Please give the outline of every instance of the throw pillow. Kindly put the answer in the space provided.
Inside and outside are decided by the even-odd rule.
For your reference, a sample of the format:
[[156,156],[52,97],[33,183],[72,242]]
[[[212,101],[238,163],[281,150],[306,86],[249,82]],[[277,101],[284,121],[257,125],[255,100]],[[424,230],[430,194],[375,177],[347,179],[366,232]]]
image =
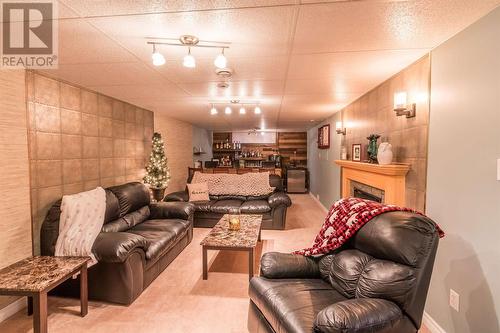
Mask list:
[[187,184],[188,189],[189,199],[190,202],[195,201],[209,201],[209,192],[208,185],[205,181],[204,183],[195,183]]

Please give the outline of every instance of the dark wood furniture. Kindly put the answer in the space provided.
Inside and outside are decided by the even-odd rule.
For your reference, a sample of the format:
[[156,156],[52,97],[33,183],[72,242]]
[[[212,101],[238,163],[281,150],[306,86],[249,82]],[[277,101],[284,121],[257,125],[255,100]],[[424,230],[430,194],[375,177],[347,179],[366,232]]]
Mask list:
[[47,296],[48,292],[70,278],[74,275],[80,273],[80,290],[81,316],[84,317],[88,311],[87,267],[87,262],[91,259],[88,257],[65,257],[35,256],[17,262],[7,267],[0,270],[0,295],[23,296],[28,296],[28,315],[33,315],[33,324],[35,333],[47,333]]
[[210,233],[206,236],[200,244],[202,245],[203,263],[203,280],[208,280],[208,265],[207,250],[214,250],[247,251],[249,254],[249,279],[253,278],[254,268],[254,252],[257,242],[261,240],[261,232],[262,216],[258,215],[238,215],[240,222],[240,230],[234,231],[229,229],[229,219],[231,215],[225,214],[213,228]]

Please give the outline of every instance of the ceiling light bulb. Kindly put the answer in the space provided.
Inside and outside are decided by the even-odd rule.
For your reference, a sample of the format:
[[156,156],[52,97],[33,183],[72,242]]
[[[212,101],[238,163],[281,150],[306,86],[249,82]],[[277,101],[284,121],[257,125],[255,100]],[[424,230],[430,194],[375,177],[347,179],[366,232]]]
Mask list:
[[188,68],[192,68],[196,67],[196,62],[195,58],[191,55],[190,51],[190,47],[188,53],[183,59],[183,66]]
[[218,55],[214,61],[214,64],[217,68],[222,69],[227,67],[227,60],[224,54],[224,50],[223,48],[221,54]]
[[264,132],[262,130],[261,132],[261,136],[264,136]]
[[230,107],[228,105],[225,109],[225,114],[228,115],[232,113],[232,111]]
[[217,110],[213,105],[210,111],[211,116],[212,115],[216,115],[218,112]]
[[153,45],[153,50],[152,57],[153,65],[158,66],[164,65],[166,61],[163,55],[157,51],[154,44]]
[[261,114],[261,108],[258,106],[257,105],[254,109],[254,113],[257,114]]
[[246,114],[246,109],[243,107],[241,107],[239,111],[240,114]]

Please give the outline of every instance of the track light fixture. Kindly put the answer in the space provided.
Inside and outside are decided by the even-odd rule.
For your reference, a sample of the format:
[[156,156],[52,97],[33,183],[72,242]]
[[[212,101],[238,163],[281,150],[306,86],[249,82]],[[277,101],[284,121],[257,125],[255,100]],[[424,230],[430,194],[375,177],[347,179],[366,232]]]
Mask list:
[[163,55],[157,51],[155,46],[153,43],[153,47],[152,60],[154,65],[156,66],[160,66],[164,64],[165,64],[166,61]]
[[220,54],[215,58],[214,63],[214,64],[217,68],[222,69],[227,67],[227,60],[224,54],[224,48],[221,49],[221,54]]
[[191,55],[191,49],[189,46],[188,50],[188,54],[183,58],[183,66],[188,68],[192,68],[196,67],[196,62],[195,58]]
[[218,112],[216,108],[212,105],[210,112],[211,115],[216,115]]
[[224,109],[224,114],[228,115],[232,114],[232,110],[231,105],[234,105],[235,108],[239,106],[239,115],[247,115],[247,108],[254,107],[254,114],[261,114],[262,112],[258,102],[246,101],[241,101],[238,99],[233,99],[228,101],[213,101],[209,103],[210,109],[210,115],[214,115],[218,114],[216,107],[218,105]]
[[146,37],[147,41],[147,44],[153,45],[153,64],[156,66],[164,65],[165,61],[163,55],[156,51],[156,46],[159,45],[188,47],[188,54],[183,59],[183,66],[190,68],[194,68],[196,65],[196,61],[193,55],[191,55],[191,48],[199,47],[220,49],[221,53],[217,55],[214,61],[214,65],[219,69],[225,69],[227,66],[227,59],[223,51],[228,48],[231,43],[227,42],[209,41],[205,41],[201,40],[195,36],[189,35],[182,35],[179,39],[167,38],[162,38]]

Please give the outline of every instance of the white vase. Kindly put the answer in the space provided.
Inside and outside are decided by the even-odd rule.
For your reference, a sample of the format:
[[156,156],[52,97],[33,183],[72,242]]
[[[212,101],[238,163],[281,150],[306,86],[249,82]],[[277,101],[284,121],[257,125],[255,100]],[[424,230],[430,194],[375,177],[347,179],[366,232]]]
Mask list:
[[382,142],[379,146],[378,150],[377,159],[379,164],[382,165],[386,165],[391,164],[393,157],[392,146],[390,143],[386,142]]

